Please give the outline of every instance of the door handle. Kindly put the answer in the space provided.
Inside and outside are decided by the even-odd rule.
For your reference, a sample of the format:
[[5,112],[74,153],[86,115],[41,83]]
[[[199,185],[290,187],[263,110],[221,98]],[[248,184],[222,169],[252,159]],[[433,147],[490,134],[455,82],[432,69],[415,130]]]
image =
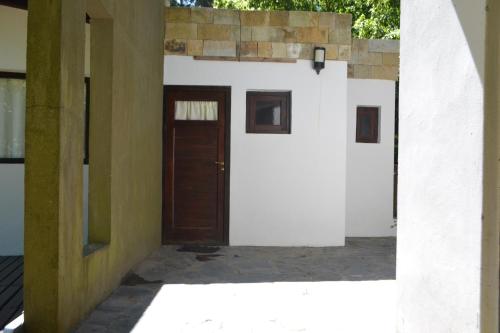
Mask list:
[[221,171],[225,171],[224,164],[225,166],[224,161],[215,161],[215,162],[216,165],[220,165],[221,167],[220,171],[221,169]]

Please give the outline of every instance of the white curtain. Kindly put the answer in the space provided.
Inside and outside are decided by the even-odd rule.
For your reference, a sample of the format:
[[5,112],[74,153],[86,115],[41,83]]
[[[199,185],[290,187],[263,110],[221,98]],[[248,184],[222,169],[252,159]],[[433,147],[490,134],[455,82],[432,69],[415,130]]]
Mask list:
[[25,121],[25,106],[26,82],[22,79],[0,79],[0,158],[24,158],[24,143]]
[[199,120],[214,121],[218,120],[218,103],[215,101],[175,101],[175,120]]

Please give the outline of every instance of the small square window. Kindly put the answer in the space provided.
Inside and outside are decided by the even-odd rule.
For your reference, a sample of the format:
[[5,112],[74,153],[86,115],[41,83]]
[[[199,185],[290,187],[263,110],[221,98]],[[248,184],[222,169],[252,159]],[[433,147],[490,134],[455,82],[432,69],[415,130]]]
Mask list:
[[248,91],[247,94],[247,113],[246,132],[250,133],[287,134],[291,134],[291,92]]
[[357,106],[356,131],[356,142],[365,143],[379,143],[379,107],[365,107]]

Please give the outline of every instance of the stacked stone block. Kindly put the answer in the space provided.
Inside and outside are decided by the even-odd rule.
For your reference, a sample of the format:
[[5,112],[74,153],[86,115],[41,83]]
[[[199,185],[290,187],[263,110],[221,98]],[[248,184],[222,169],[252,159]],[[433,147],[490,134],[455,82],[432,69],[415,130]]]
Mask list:
[[354,39],[352,45],[352,57],[348,66],[348,77],[359,79],[372,79],[397,80],[399,75],[399,40],[378,40]]
[[241,59],[312,59],[314,46],[322,46],[326,48],[326,57],[330,60],[349,60],[351,55],[351,15],[330,13],[273,11],[246,11],[226,10],[207,8],[175,8],[171,7],[165,9],[166,13],[165,54],[213,57],[233,57]]
[[207,8],[191,8],[165,7],[166,30],[164,54],[171,55],[193,56],[197,58],[250,61],[294,61],[298,59],[312,60],[314,46],[326,47],[326,60],[348,61],[348,77],[360,79],[376,79],[397,80],[399,64],[399,41],[387,40],[352,40],[351,33],[352,18],[350,14],[340,14],[323,12],[281,11],[243,11]]

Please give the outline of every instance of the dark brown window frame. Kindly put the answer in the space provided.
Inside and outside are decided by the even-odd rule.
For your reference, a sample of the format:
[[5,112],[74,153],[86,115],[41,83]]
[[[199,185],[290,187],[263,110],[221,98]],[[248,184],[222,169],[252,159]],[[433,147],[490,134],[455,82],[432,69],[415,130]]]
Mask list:
[[[0,0],[0,5],[10,7],[24,10],[28,10],[28,0]],[[86,23],[88,23],[90,22],[90,18],[88,14],[86,14]]]
[[27,10],[28,8],[28,0],[0,0],[0,5],[1,5],[14,8]]
[[[379,139],[380,113],[380,106],[357,106],[356,111],[356,143],[379,143]],[[361,118],[365,116],[370,116],[370,136],[362,136],[361,129]]]
[[[247,91],[246,96],[246,133],[269,134],[291,134],[291,106],[292,102],[291,97],[291,91]],[[256,105],[259,100],[279,100],[281,104],[281,118],[280,125],[258,125],[255,123],[256,113]]]
[[[90,115],[89,111],[90,103],[90,78],[85,77],[85,83],[87,94],[86,93],[85,123],[86,121],[85,133],[84,164],[88,165],[89,161],[88,159],[89,153],[89,119]],[[21,72],[12,72],[0,71],[0,79],[19,79],[26,80],[26,74]],[[0,164],[24,164],[25,160],[24,158],[10,158],[0,157]]]

